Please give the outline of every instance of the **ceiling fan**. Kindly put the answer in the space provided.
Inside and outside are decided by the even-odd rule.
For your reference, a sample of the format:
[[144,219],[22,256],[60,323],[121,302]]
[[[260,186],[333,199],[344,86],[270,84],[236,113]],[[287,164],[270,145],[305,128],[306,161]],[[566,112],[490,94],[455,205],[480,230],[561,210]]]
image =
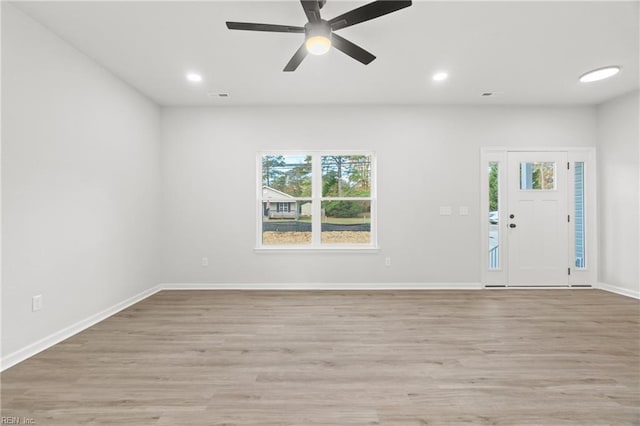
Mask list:
[[360,62],[366,65],[373,61],[376,57],[369,52],[338,35],[335,31],[385,15],[410,6],[412,1],[391,0],[383,1],[375,1],[347,12],[327,21],[321,18],[320,10],[325,4],[327,0],[300,0],[308,21],[304,27],[296,26],[255,23],[235,22],[226,22],[227,28],[233,30],[239,30],[292,33],[305,33],[305,41],[295,53],[282,71],[289,72],[296,70],[308,53],[319,55],[326,53],[332,46]]

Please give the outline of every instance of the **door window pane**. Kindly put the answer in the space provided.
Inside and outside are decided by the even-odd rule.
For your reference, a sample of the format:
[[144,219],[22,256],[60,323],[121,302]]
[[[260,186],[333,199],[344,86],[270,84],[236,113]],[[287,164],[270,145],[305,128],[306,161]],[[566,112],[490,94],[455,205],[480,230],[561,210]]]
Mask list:
[[586,252],[585,247],[585,217],[584,210],[585,206],[584,199],[584,162],[576,162],[574,168],[574,178],[575,186],[574,191],[575,197],[574,204],[575,218],[574,216],[575,239],[574,243],[575,247],[575,267],[579,269],[584,269],[586,266],[586,261],[585,256]]
[[522,162],[520,165],[520,190],[556,190],[556,162]]
[[489,269],[492,270],[499,269],[499,235],[500,231],[499,220],[499,162],[490,162],[488,168],[489,192],[489,216],[488,220],[489,232]]

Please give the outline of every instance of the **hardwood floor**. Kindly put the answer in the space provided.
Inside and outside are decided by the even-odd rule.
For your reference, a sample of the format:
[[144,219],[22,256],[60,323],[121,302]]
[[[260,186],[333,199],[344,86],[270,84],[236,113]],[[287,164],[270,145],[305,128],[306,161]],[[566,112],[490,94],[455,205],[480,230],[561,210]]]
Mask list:
[[163,291],[34,357],[2,373],[2,415],[32,418],[40,425],[114,424],[135,425],[434,425],[447,424],[514,425],[640,425],[640,303],[636,300],[597,290],[490,290],[470,291]]

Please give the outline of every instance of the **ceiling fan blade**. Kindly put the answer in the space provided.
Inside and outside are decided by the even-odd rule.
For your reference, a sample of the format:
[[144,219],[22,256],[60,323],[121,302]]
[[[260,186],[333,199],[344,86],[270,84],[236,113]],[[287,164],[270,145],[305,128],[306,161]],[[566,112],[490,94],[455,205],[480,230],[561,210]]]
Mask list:
[[333,31],[354,25],[363,22],[374,19],[407,7],[412,5],[412,1],[408,0],[397,1],[389,0],[382,0],[373,2],[352,10],[336,17],[328,21]]
[[337,49],[360,62],[366,65],[373,61],[376,57],[369,52],[349,41],[334,33],[332,36],[332,45]]
[[320,22],[321,18],[320,12],[320,8],[318,0],[300,0],[306,16],[309,22],[315,23],[316,22]]
[[290,72],[295,71],[300,64],[308,53],[304,42],[300,47],[295,53],[291,59],[287,64],[283,70],[285,72]]
[[235,22],[226,22],[227,28],[231,30],[237,30],[260,31],[272,32],[295,33],[304,33],[304,28],[296,26],[280,25],[257,23]]

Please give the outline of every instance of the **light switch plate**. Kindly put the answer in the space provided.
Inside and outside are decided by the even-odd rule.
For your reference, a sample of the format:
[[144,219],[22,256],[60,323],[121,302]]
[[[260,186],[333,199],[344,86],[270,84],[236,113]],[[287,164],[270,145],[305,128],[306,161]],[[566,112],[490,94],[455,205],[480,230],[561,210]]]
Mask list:
[[440,215],[443,216],[449,216],[452,214],[452,210],[451,206],[441,206],[440,209]]
[[41,310],[43,305],[43,300],[42,295],[36,295],[32,297],[32,310],[33,312]]

